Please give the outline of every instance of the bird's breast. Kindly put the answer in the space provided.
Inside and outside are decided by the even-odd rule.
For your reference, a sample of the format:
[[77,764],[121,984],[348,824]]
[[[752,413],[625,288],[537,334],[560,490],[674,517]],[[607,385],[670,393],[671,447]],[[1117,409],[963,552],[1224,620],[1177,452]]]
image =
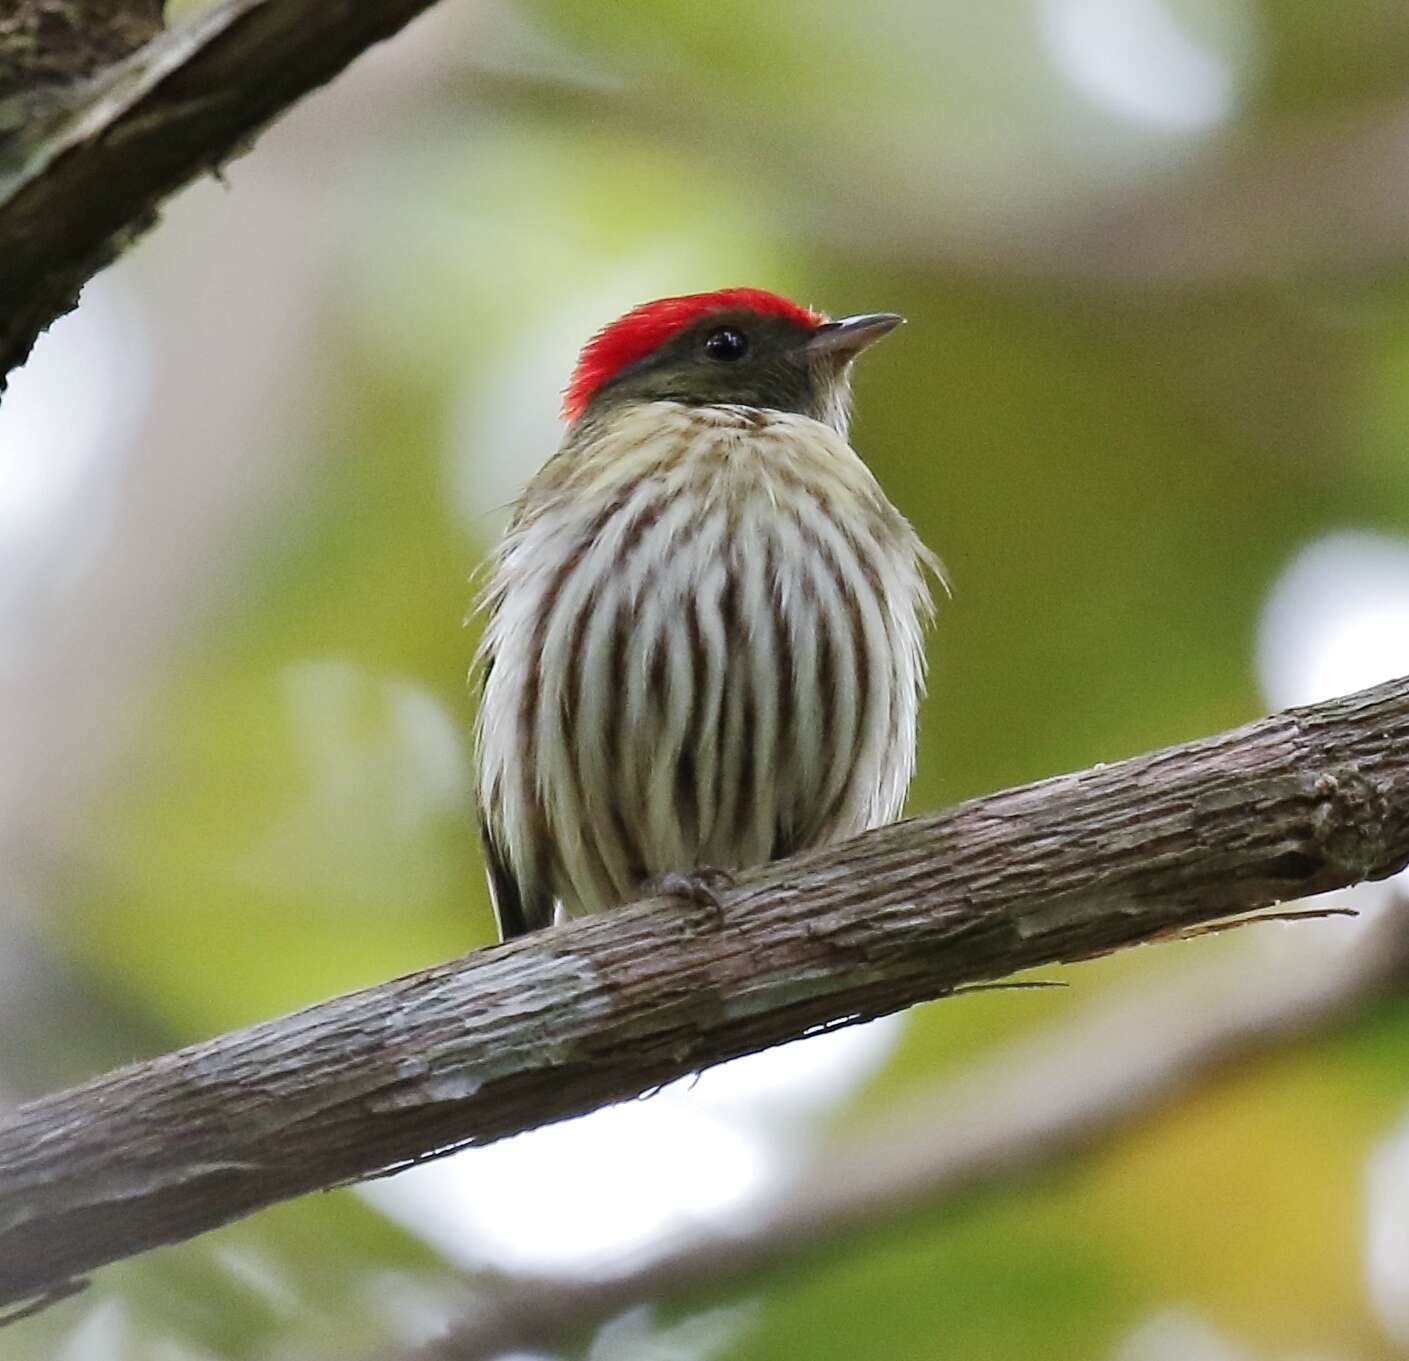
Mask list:
[[739,407],[652,403],[628,412],[561,451],[529,491],[495,564],[484,647],[492,662],[480,709],[481,792],[516,860],[543,864],[554,894],[573,910],[623,901],[651,875],[696,865],[746,867],[894,816],[908,778],[922,662],[919,642],[926,597],[914,534],[884,498],[868,470],[834,430],[804,416]]

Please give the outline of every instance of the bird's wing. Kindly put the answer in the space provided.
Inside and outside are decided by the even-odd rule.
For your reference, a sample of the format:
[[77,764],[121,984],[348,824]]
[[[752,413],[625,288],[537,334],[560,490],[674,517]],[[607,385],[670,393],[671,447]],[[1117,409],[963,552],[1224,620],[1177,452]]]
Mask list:
[[487,820],[481,817],[481,833],[489,889],[501,940],[505,941],[551,924],[553,920],[554,904],[552,896],[539,890],[527,892],[514,872],[507,856],[496,840]]
[[[502,822],[496,832],[492,810],[480,804],[480,826],[489,890],[502,942],[552,924],[557,904],[539,853],[532,856],[529,864],[515,866],[504,843]],[[502,598],[502,583],[495,565],[476,603],[475,612],[485,618],[485,630],[472,673],[477,672],[481,707],[496,658],[489,641],[493,636],[493,626]],[[507,543],[522,524],[530,498],[527,491],[515,508],[503,543]],[[555,455],[536,476],[538,481],[561,462]],[[498,553],[505,551],[502,542]]]

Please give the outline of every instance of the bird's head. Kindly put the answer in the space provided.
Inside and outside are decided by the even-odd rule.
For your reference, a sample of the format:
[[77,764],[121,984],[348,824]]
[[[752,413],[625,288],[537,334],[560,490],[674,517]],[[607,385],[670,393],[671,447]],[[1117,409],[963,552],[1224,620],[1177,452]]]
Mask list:
[[899,325],[903,318],[893,313],[872,313],[831,321],[820,313],[762,289],[734,288],[645,302],[601,330],[584,346],[565,395],[562,415],[569,423],[614,409],[618,404],[667,400],[694,405],[725,404],[801,413],[834,426],[844,436],[850,414],[850,363],[861,350]]

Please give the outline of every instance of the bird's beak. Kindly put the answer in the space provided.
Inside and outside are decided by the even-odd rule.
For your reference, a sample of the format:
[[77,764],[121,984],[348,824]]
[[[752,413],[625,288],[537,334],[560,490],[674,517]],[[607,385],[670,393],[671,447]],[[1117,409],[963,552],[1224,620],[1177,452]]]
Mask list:
[[808,355],[828,355],[849,360],[862,350],[889,333],[904,322],[904,317],[896,313],[880,312],[853,316],[821,324],[803,346]]

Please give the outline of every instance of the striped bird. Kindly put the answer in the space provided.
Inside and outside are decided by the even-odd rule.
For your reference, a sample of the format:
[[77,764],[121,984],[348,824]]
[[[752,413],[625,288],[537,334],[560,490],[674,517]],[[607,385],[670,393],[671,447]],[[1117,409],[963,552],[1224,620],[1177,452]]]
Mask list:
[[476,730],[479,804],[491,893],[502,938],[628,901],[654,880],[707,886],[712,873],[746,868],[886,822],[898,815],[913,768],[917,709],[924,679],[923,631],[932,609],[923,569],[938,565],[848,443],[851,360],[903,319],[883,312],[836,321],[766,291],[737,288],[644,303],[598,333],[582,351],[564,402],[565,439],[518,500],[482,597],[481,698]]

